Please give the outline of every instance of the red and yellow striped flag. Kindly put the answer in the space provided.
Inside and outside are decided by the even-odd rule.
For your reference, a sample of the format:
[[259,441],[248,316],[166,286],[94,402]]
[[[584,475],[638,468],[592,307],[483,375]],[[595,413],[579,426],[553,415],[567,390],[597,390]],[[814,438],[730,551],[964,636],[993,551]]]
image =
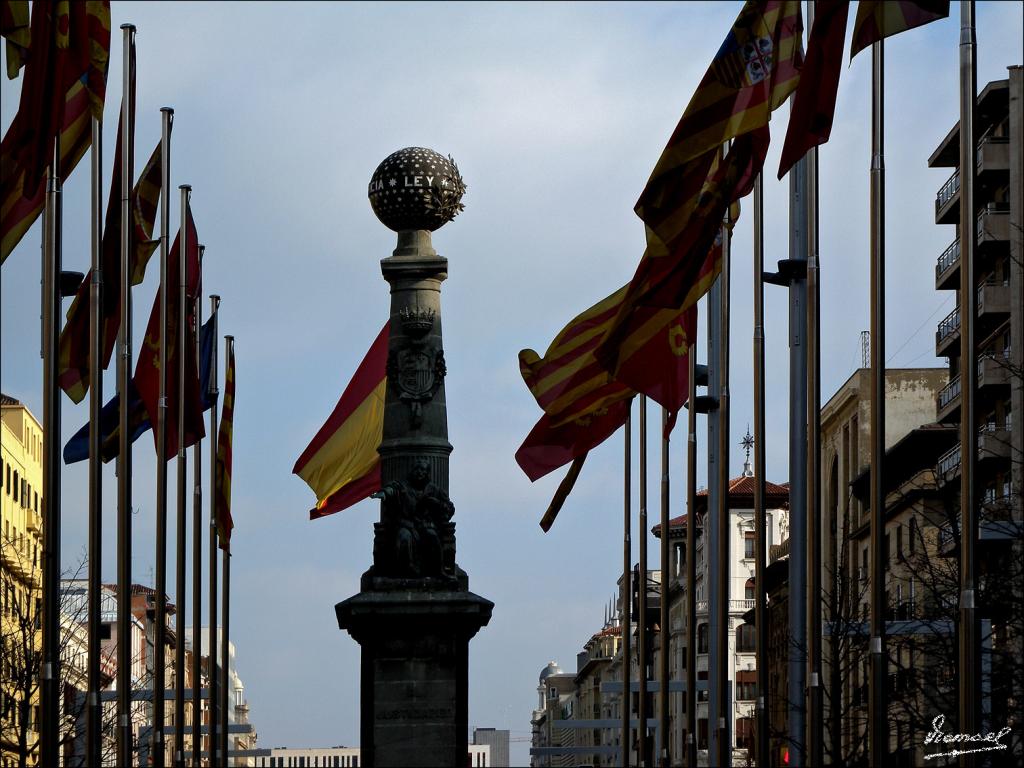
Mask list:
[[694,338],[695,312],[666,309],[642,309],[637,315],[640,323],[623,348],[623,363],[618,376],[614,377],[598,363],[595,352],[620,309],[627,290],[625,286],[575,317],[555,338],[542,358],[533,349],[524,349],[519,353],[520,370],[524,380],[540,406],[550,418],[552,426],[560,426],[602,410],[636,394],[625,381],[644,383],[650,397],[670,411],[678,410],[687,397],[686,379],[687,368],[685,355]]
[[235,395],[235,365],[234,346],[233,339],[228,346],[226,368],[225,391],[218,437],[216,461],[216,473],[214,494],[215,506],[215,523],[217,528],[219,548],[230,551],[230,539],[233,526],[233,521],[230,509],[231,493],[233,418]]
[[389,327],[386,323],[361,362],[330,416],[296,462],[292,471],[306,482],[316,495],[318,504],[310,512],[310,520],[340,511],[368,497],[381,488],[381,470],[380,457],[377,450],[383,437],[383,431]]
[[861,50],[886,37],[947,17],[949,13],[949,0],[860,0],[851,41],[851,59]]
[[[802,58],[800,9],[798,0],[747,0],[675,129],[634,209],[646,225],[647,247],[611,327],[597,354],[603,366],[617,375],[633,336],[645,321],[640,307],[689,308],[707,291],[720,269],[715,261],[708,272],[704,264],[730,204],[749,192],[767,152],[770,113],[796,88]],[[730,139],[734,142],[723,162],[719,159],[721,149]]]
[[0,145],[0,264],[6,259],[42,211],[45,198],[43,181],[55,137],[60,134],[61,179],[68,179],[91,143],[90,114],[102,119],[110,40],[110,3],[90,0],[85,2],[36,2],[32,12],[31,41],[26,60],[19,109]]

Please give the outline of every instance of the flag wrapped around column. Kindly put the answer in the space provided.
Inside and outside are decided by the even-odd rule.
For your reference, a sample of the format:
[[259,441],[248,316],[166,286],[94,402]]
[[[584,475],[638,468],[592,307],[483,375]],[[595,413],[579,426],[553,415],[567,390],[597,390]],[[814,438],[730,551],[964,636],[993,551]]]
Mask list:
[[217,446],[215,487],[214,487],[215,521],[217,529],[219,547],[226,551],[230,551],[230,539],[233,526],[233,521],[230,509],[231,493],[233,417],[235,394],[235,362],[233,338],[228,337],[225,389]]
[[340,511],[368,497],[381,488],[381,468],[378,448],[383,437],[383,425],[387,378],[386,373],[388,351],[389,323],[385,323],[354,374],[330,416],[296,462],[292,471],[306,482],[316,495],[318,504],[310,512],[310,520]]
[[[185,427],[184,446],[189,447],[205,436],[203,405],[196,357],[188,352],[195,349],[195,302],[200,283],[199,241],[190,207],[187,213],[187,254],[180,254],[181,232],[177,234],[168,256],[168,276],[179,275],[179,258],[186,258],[186,339],[178,339],[179,291],[175,288],[167,291],[167,327],[164,331],[164,337],[167,341],[167,363],[169,371],[177,371],[178,355],[184,351],[185,375],[185,393],[178,392],[178,376],[166,376],[166,391],[167,403],[165,429],[168,459],[178,453],[178,408],[185,408]],[[152,307],[146,332],[135,369],[134,382],[151,423],[156,423],[159,396],[160,334],[160,297],[159,288]],[[159,440],[154,429],[154,445]]]
[[[802,58],[800,9],[797,0],[747,0],[683,114],[634,209],[646,226],[647,246],[619,310],[597,352],[600,363],[617,377],[632,337],[645,320],[640,307],[689,308],[707,291],[721,267],[717,261],[707,265],[707,257],[730,204],[749,192],[763,164],[768,145],[768,123],[772,111],[784,101],[797,85]],[[721,149],[731,139],[733,143],[724,159],[720,157]]]
[[42,211],[45,197],[44,172],[51,159],[54,139],[60,135],[60,167],[62,179],[68,178],[91,144],[90,115],[102,119],[110,41],[110,3],[93,0],[71,3],[65,2],[38,2],[33,4],[29,47],[26,54],[19,109],[0,143],[0,264],[6,259]]

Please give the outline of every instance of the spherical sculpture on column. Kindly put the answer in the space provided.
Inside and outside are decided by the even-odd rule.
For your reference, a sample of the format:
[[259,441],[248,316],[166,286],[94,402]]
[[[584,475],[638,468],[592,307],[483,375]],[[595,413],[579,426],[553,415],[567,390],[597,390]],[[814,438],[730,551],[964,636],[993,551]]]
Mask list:
[[452,219],[465,208],[461,201],[466,188],[458,168],[451,156],[445,157],[429,149],[418,147],[410,147],[393,152],[375,170],[368,187],[368,195],[373,211],[383,224],[394,231],[420,230],[435,231]]

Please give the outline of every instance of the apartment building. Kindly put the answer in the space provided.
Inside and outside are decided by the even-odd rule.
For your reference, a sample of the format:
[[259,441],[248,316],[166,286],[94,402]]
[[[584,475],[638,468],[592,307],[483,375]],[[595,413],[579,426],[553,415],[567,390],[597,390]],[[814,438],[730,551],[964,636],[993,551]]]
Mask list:
[[0,766],[18,765],[21,753],[27,755],[29,766],[38,764],[38,721],[39,687],[37,672],[30,661],[38,652],[41,636],[37,628],[41,582],[42,528],[42,427],[27,407],[14,398],[0,394],[0,508],[2,512],[2,528],[0,532],[0,636],[4,642],[0,670]]

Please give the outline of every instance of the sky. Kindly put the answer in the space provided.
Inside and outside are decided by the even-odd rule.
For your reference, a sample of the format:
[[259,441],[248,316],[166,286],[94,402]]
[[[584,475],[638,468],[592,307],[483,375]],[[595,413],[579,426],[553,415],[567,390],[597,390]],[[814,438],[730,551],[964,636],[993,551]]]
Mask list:
[[[369,566],[377,502],[365,501],[338,515],[310,522],[313,495],[290,468],[326,417],[387,315],[390,297],[378,263],[395,248],[395,235],[375,219],[365,189],[378,163],[398,148],[420,145],[454,157],[468,186],[463,214],[434,234],[434,246],[450,263],[442,294],[453,501],[456,507],[459,565],[469,573],[471,590],[495,602],[493,619],[470,644],[470,725],[511,729],[513,739],[528,737],[538,674],[550,659],[573,671],[575,655],[601,623],[621,569],[621,433],[593,452],[573,493],[549,534],[537,526],[562,473],[529,483],[512,458],[540,412],[518,374],[517,351],[528,346],[542,352],[568,319],[629,281],[643,250],[643,226],[631,210],[681,113],[740,8],[740,2],[595,4],[115,3],[104,143],[105,178],[109,179],[122,68],[119,24],[138,26],[137,171],[160,138],[160,106],[174,107],[172,184],[191,183],[193,213],[205,252],[204,289],[222,296],[220,330],[236,337],[237,377],[233,483],[232,636],[260,746],[358,745],[359,646],[337,627],[333,605],[359,591],[359,575]],[[933,199],[951,171],[927,168],[927,158],[957,120],[959,12],[954,2],[953,17],[895,38],[886,44],[887,364],[891,367],[936,367],[934,328],[953,308],[953,293],[934,290],[934,262],[955,235],[953,226],[935,226]],[[868,53],[844,65],[832,138],[820,153],[822,400],[827,400],[860,364],[860,331],[868,328],[868,206],[871,70]],[[36,224],[0,270],[0,387],[41,417],[39,228]],[[731,475],[742,470],[741,439],[751,419],[751,216],[744,211],[733,235]],[[767,475],[775,483],[787,481],[787,293],[766,288]],[[1022,60],[1022,5],[1018,2],[980,2],[977,9],[979,89]],[[155,493],[153,443],[148,435],[135,445],[133,579],[152,584]],[[774,180],[788,109],[776,111],[764,189],[767,269],[788,254],[787,182]],[[86,160],[65,184],[64,268],[87,271],[89,176]],[[63,566],[80,563],[87,538],[86,463],[63,471]],[[104,579],[115,580],[116,480],[111,465],[104,473]],[[155,293],[159,270],[152,268],[133,295],[136,352]],[[685,457],[679,432],[672,443],[672,516],[683,512]],[[2,79],[0,117],[5,130],[16,111],[20,82]],[[86,421],[88,408],[62,400],[63,439]],[[513,742],[513,763],[528,762],[526,741]],[[652,489],[661,471],[653,460],[648,470]],[[115,386],[112,366],[103,383],[108,395]],[[170,220],[178,221],[178,194],[174,194]]]

